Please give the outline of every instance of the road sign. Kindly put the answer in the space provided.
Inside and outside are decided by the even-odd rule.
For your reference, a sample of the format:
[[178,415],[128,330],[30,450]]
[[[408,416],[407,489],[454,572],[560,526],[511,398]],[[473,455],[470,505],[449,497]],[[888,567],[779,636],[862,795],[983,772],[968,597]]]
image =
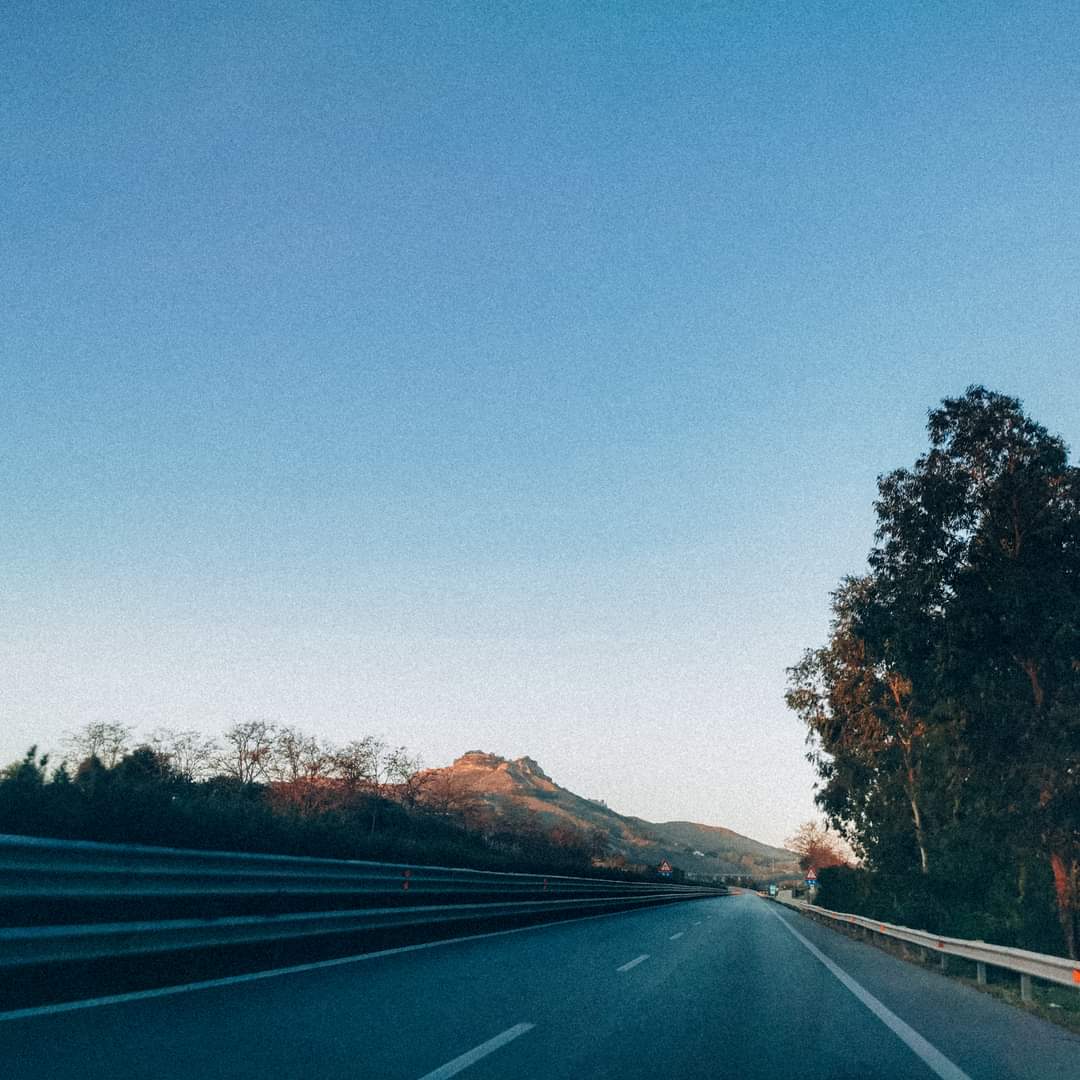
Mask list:
[[658,868],[658,872],[661,876],[670,877],[672,873],[672,868],[670,864],[667,860],[663,860]]

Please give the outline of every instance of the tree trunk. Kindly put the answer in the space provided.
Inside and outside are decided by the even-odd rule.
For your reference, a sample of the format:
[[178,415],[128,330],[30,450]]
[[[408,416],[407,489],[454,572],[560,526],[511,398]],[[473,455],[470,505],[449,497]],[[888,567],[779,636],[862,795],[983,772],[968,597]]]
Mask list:
[[1045,693],[1040,680],[1038,661],[1032,658],[1025,658],[1020,661],[1022,668],[1027,675],[1031,686],[1033,700],[1036,711],[1041,712],[1045,698]]
[[916,841],[918,848],[920,860],[920,867],[922,874],[927,875],[929,871],[926,847],[921,814],[916,793],[917,789],[917,773],[912,760],[910,742],[902,743],[907,781],[907,793],[911,809]]
[[919,807],[913,792],[910,797],[911,806],[916,838],[920,859],[920,865],[921,871],[924,875],[928,874],[928,860]]
[[1059,918],[1062,927],[1066,949],[1071,959],[1077,959],[1077,924],[1080,911],[1080,860],[1057,851],[1052,851],[1050,858],[1053,873]]

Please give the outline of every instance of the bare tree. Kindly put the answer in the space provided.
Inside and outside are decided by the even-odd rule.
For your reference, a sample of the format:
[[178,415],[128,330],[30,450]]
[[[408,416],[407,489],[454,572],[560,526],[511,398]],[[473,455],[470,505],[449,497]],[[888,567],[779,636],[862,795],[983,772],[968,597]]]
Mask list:
[[333,772],[347,792],[370,796],[371,816],[371,833],[375,831],[380,800],[398,799],[403,802],[403,790],[407,790],[419,770],[419,758],[409,754],[404,747],[392,747],[376,736],[369,735],[357,740],[353,740],[333,754]]
[[129,749],[133,732],[129,726],[116,722],[92,722],[75,731],[65,733],[64,748],[77,764],[94,756],[107,768],[114,767]]
[[158,728],[151,734],[150,745],[156,752],[164,757],[173,771],[189,780],[197,780],[205,778],[214,762],[221,755],[221,749],[214,739],[205,737],[199,731]]
[[361,739],[351,741],[335,751],[332,763],[335,777],[340,781],[345,790],[351,793],[363,792],[370,794],[375,786],[379,760],[386,751],[386,744],[374,736],[366,736]]
[[466,827],[475,827],[480,824],[484,808],[483,800],[461,774],[451,769],[441,769],[425,772],[419,803],[428,812],[460,820]]
[[809,821],[802,824],[793,836],[784,841],[787,848],[798,855],[800,865],[803,870],[833,866],[854,865],[855,857],[846,841],[838,834],[814,821]]
[[384,771],[384,792],[409,807],[415,807],[420,802],[425,781],[421,757],[410,753],[403,747],[389,749],[385,760]]
[[274,740],[272,757],[268,772],[272,783],[272,795],[276,802],[305,814],[326,810],[340,798],[331,778],[334,750],[327,742],[305,734],[290,725],[277,730]]
[[272,779],[285,783],[316,780],[328,776],[335,751],[330,745],[291,726],[284,726],[277,729],[273,744],[273,750],[269,773]]
[[226,745],[214,761],[214,766],[219,772],[244,784],[249,784],[266,778],[272,762],[277,728],[274,724],[261,720],[238,722],[225,732],[223,737]]

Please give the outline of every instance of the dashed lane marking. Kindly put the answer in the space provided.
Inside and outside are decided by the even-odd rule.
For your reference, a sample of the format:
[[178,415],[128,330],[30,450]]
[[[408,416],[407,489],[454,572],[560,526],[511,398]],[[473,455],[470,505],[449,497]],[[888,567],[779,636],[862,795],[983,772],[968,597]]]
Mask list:
[[423,1076],[419,1080],[447,1080],[522,1035],[533,1029],[535,1025],[531,1023],[519,1023]]
[[443,939],[342,957],[175,985],[45,1005],[28,1007],[0,1012],[0,1023],[113,1005],[117,1005],[242,984],[283,976],[317,971],[462,943],[567,926],[577,923],[633,914],[642,909],[588,915],[571,919]]

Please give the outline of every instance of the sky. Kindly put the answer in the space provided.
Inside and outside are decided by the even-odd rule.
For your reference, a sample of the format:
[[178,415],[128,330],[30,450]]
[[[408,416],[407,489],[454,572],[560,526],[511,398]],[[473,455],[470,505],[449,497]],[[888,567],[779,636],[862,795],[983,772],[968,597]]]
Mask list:
[[561,785],[651,820],[698,819],[777,844],[816,813],[801,726],[784,705],[785,669],[826,636],[830,589],[863,566],[873,540],[875,479],[923,451],[927,409],[976,382],[1017,396],[1048,429],[1080,445],[1080,9],[1063,4],[395,3],[8,4],[0,16],[0,761],[18,758],[32,742],[59,752],[64,732],[97,719],[220,732],[237,720],[266,717],[341,741],[374,732],[440,766],[470,749],[535,758]]

